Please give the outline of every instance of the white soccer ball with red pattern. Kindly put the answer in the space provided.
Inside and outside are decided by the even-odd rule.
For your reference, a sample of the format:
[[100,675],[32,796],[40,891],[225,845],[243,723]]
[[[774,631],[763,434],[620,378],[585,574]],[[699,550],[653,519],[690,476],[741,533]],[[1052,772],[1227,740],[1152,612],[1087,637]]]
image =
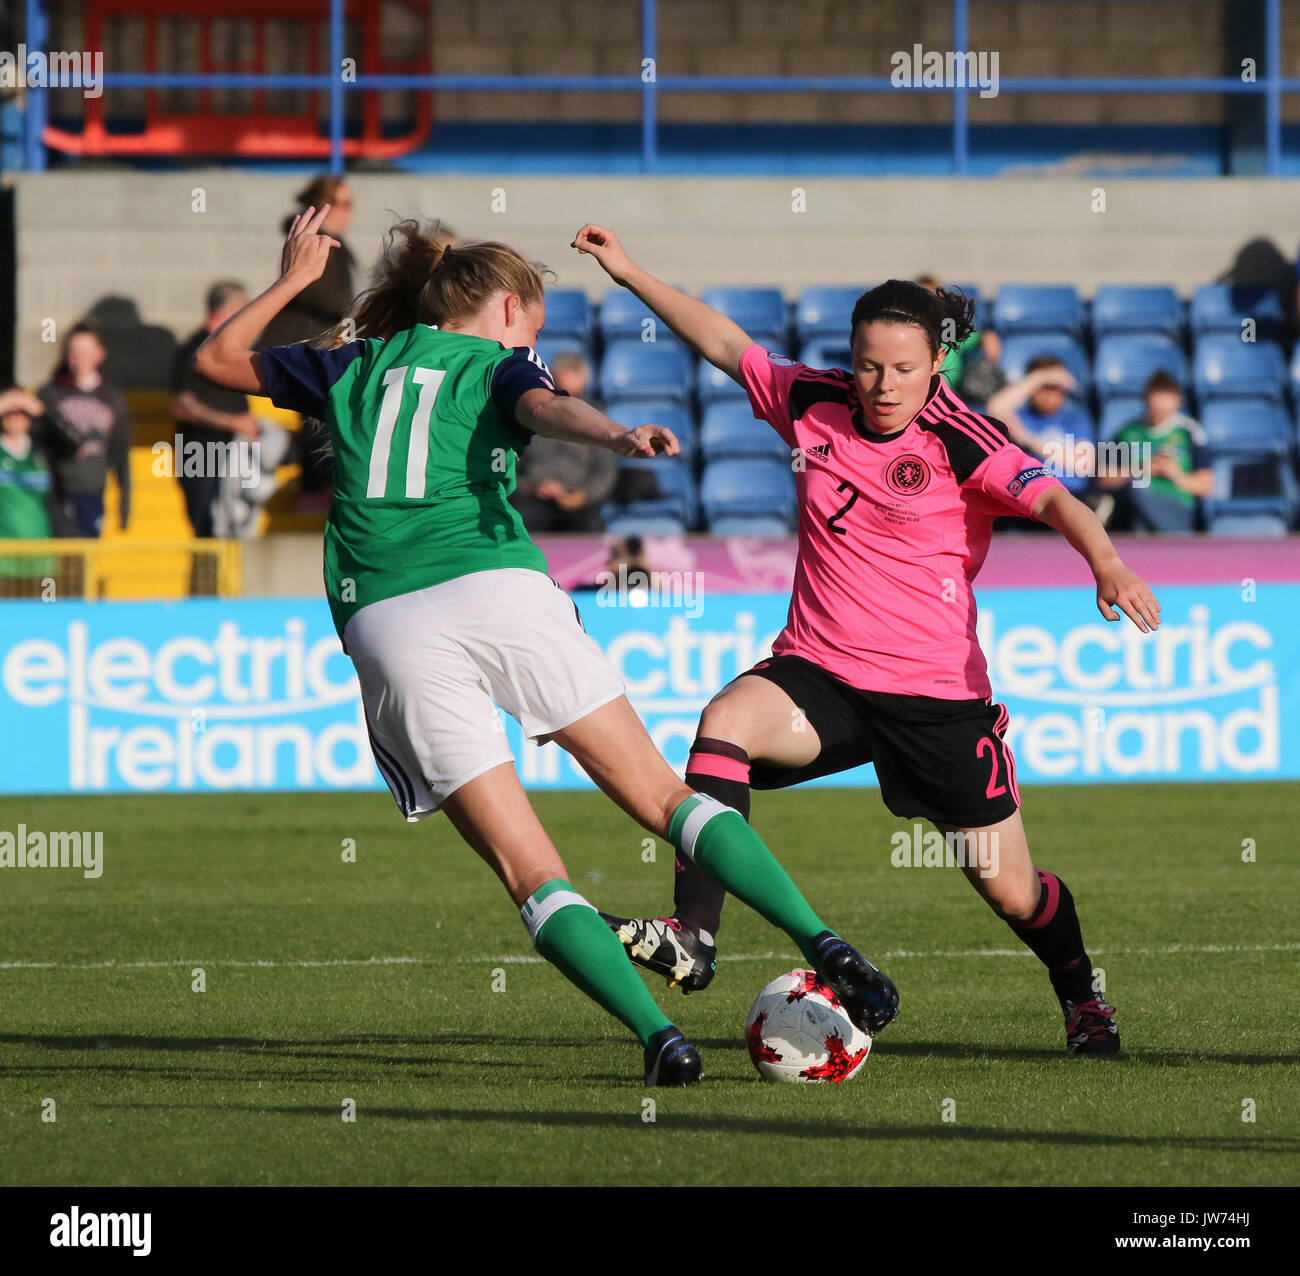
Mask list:
[[819,982],[814,971],[796,970],[774,979],[761,990],[750,1008],[746,1023],[746,1040],[751,1060],[764,1080],[787,1082],[842,1082],[856,1075],[869,1055],[872,1038],[852,1023],[832,989]]

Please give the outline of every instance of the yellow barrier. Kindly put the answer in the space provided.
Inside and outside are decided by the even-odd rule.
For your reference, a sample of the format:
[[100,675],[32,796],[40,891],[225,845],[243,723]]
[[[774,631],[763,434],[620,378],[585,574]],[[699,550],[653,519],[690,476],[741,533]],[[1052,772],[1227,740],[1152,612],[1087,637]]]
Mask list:
[[242,586],[242,554],[240,542],[231,540],[128,540],[55,539],[49,540],[0,540],[0,598],[83,599],[153,599],[212,596],[238,596]]

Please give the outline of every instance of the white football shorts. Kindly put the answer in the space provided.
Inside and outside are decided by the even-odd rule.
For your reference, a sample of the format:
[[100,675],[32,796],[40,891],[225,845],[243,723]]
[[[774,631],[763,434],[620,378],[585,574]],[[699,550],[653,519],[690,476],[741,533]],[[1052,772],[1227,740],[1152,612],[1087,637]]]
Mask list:
[[462,785],[496,766],[514,761],[496,705],[513,715],[529,739],[549,736],[623,694],[624,685],[595,641],[584,631],[574,602],[548,576],[531,569],[507,568],[472,573],[441,584],[367,605],[351,618],[344,631],[344,645],[357,670],[375,760],[405,818],[414,823],[435,811]]

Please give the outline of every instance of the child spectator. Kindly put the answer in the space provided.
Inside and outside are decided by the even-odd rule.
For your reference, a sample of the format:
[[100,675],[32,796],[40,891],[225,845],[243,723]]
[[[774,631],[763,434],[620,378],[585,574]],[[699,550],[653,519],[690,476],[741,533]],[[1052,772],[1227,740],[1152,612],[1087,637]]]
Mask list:
[[[42,456],[32,441],[33,418],[41,415],[45,408],[38,397],[20,388],[12,388],[0,393],[0,539],[45,539],[51,535],[48,508],[51,478]],[[0,596],[13,597],[33,596],[38,593],[40,580],[53,572],[53,560],[44,556],[0,555]]]
[[51,379],[39,392],[45,411],[38,442],[53,476],[53,528],[55,535],[97,538],[102,530],[105,485],[110,467],[117,475],[120,493],[119,522],[124,531],[128,523],[130,503],[129,428],[125,402],[120,393],[106,382],[100,370],[107,353],[96,328],[88,323],[79,323],[68,333],[59,363]]
[[1005,423],[1013,442],[1044,459],[1072,493],[1079,495],[1087,490],[1094,465],[1093,427],[1090,416],[1067,396],[1078,384],[1058,356],[1043,354],[1029,360],[1024,378],[1008,385],[991,396],[987,405],[988,415]]
[[1171,374],[1163,370],[1155,372],[1144,387],[1145,416],[1120,427],[1113,440],[1122,446],[1120,463],[1097,475],[1100,488],[1115,495],[1115,511],[1109,524],[1118,530],[1165,532],[1189,532],[1195,529],[1197,499],[1211,495],[1213,479],[1205,437],[1199,423],[1181,411],[1182,397],[1179,384]]

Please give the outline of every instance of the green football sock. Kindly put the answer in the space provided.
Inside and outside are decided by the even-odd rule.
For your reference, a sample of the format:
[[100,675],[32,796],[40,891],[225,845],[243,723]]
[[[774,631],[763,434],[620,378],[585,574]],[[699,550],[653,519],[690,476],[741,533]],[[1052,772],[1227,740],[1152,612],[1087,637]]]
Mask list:
[[830,929],[819,919],[768,847],[738,812],[703,794],[695,794],[678,806],[671,819],[668,839],[677,849],[776,927],[787,933],[810,964],[816,964],[811,940]]
[[563,879],[551,879],[538,888],[522,906],[520,914],[538,952],[583,992],[630,1028],[646,1047],[652,1035],[672,1025],[657,1006],[614,932],[602,921],[593,906]]

